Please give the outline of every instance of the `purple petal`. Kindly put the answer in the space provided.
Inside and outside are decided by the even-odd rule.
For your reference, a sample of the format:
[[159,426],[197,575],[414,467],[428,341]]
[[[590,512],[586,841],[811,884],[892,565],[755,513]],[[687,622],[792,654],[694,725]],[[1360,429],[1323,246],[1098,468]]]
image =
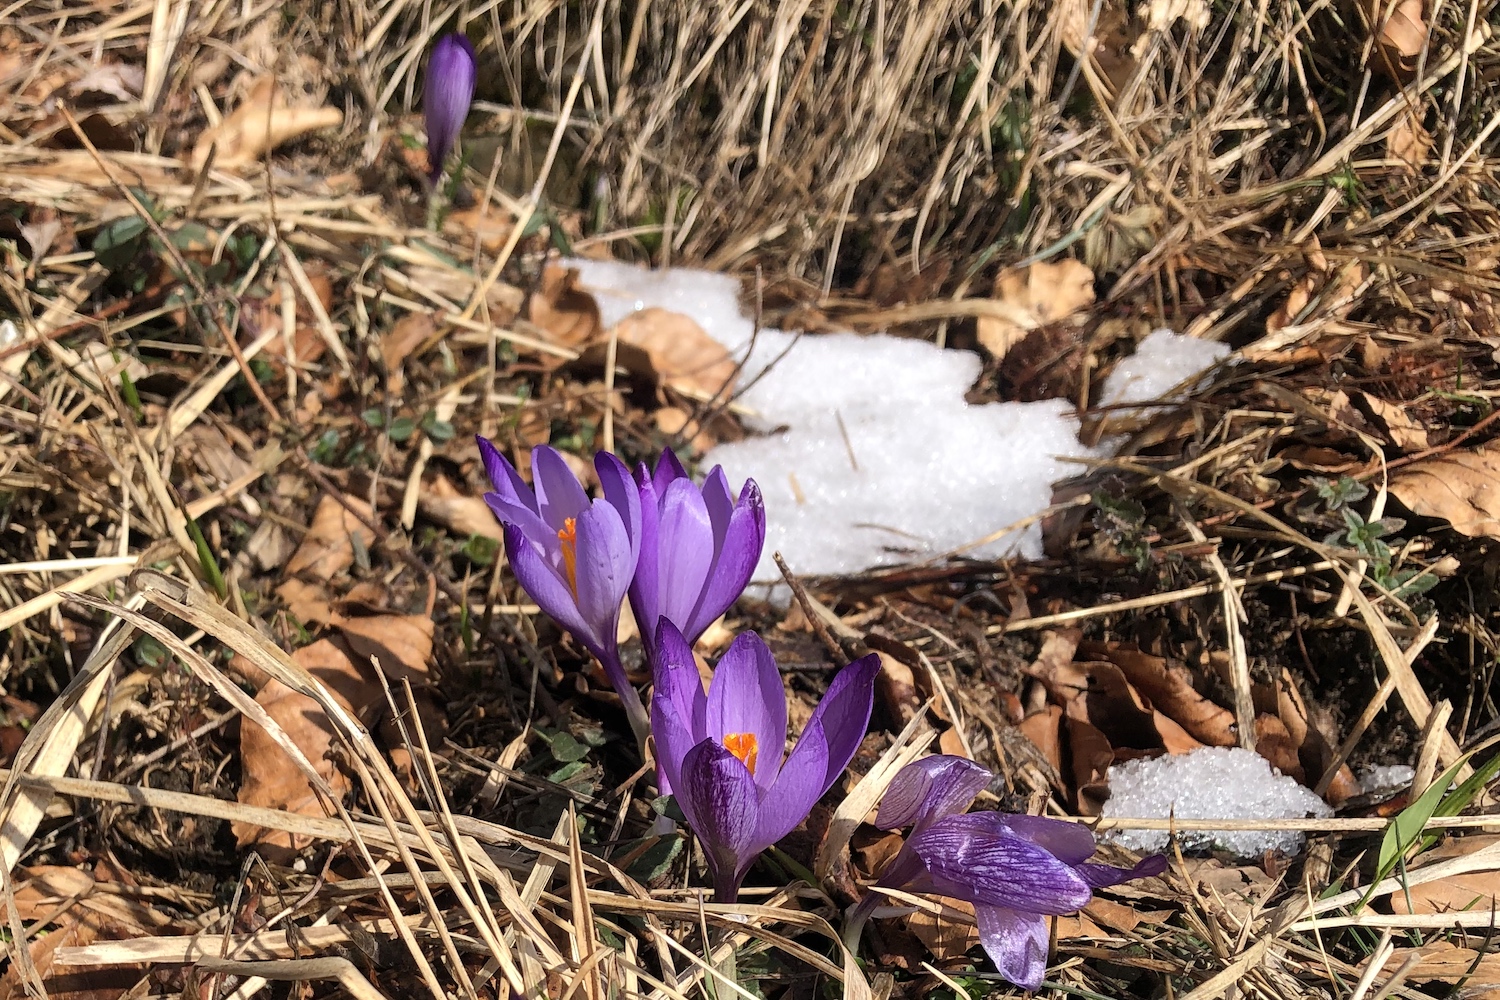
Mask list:
[[576,575],[577,603],[581,617],[593,627],[603,648],[612,650],[616,644],[620,608],[635,568],[631,558],[630,544],[618,512],[606,502],[599,501],[583,512],[576,520]]
[[1162,855],[1154,855],[1143,860],[1130,868],[1123,868],[1097,863],[1087,863],[1076,865],[1075,869],[1084,880],[1095,889],[1108,887],[1139,878],[1158,876],[1166,871],[1168,866],[1167,858]]
[[656,645],[657,653],[653,660],[653,679],[656,687],[652,703],[663,702],[663,710],[673,713],[693,738],[691,746],[709,736],[706,725],[707,699],[692,651],[676,626],[666,619],[661,619],[657,632]]
[[916,889],[965,899],[976,904],[1010,907],[1032,913],[1057,914],[1071,913],[1086,904],[1092,895],[1088,883],[1072,868],[1035,843],[1006,833],[997,833],[984,814],[962,814],[937,821],[908,840],[907,845],[921,860],[925,873],[911,883]]
[[659,457],[652,479],[658,495],[665,494],[668,487],[673,481],[690,478],[673,450],[665,448]]
[[502,498],[513,504],[524,506],[537,513],[536,501],[533,491],[522,479],[516,470],[490,440],[476,434],[476,439],[487,475],[495,492]]
[[708,738],[694,747],[684,757],[677,799],[701,843],[715,876],[716,890],[729,882],[734,890],[757,852],[754,847],[758,816],[758,795],[754,780],[742,762],[721,745]]
[[755,753],[755,766],[750,769],[762,793],[772,787],[781,768],[787,733],[787,697],[774,658],[762,639],[753,632],[744,632],[737,636],[716,667],[707,697],[706,735],[733,750],[739,749],[731,740],[736,737],[749,739]]
[[[739,504],[734,507],[717,547],[715,561],[703,592],[692,614],[691,628],[699,634],[734,604],[750,581],[761,557],[765,535],[765,514],[761,495],[753,481],[747,481]],[[715,522],[714,531],[719,532],[721,527]],[[705,487],[705,501],[709,493]]]
[[756,839],[757,844],[768,847],[780,841],[803,821],[826,790],[827,756],[827,741],[820,721],[815,718],[810,720],[800,737],[796,750],[782,767],[773,784],[761,798],[759,826]]
[[608,452],[597,452],[594,461],[604,498],[619,514],[631,543],[633,561],[639,555],[641,537],[641,501],[639,493],[627,468],[618,458]]
[[466,36],[450,32],[437,40],[429,58],[425,85],[424,102],[431,179],[436,180],[468,114],[476,83],[476,59],[474,49]]
[[729,488],[727,479],[721,466],[715,466],[706,479],[702,488],[702,494],[715,532],[715,551],[722,551],[724,538],[735,507],[734,497]]
[[661,616],[659,590],[659,543],[660,499],[648,470],[642,463],[638,468],[635,478],[639,499],[640,523],[637,570],[629,590],[631,604],[641,635],[648,659],[652,657],[656,625]]
[[[806,730],[814,719],[818,721],[826,738],[826,759],[824,780],[819,797],[830,787],[847,766],[866,734],[873,705],[874,680],[879,670],[879,660],[877,654],[870,654],[847,665],[836,675],[823,699],[815,709]],[[785,766],[791,766],[802,749],[800,740]]]
[[1026,990],[1034,992],[1041,984],[1045,975],[1048,946],[1047,923],[1038,915],[992,906],[976,906],[976,920],[982,946],[1002,977]]
[[903,768],[891,782],[880,803],[875,824],[882,829],[893,829],[915,824],[917,833],[931,822],[949,815],[963,812],[994,776],[987,769],[962,757],[938,754],[915,761]]
[[662,497],[657,539],[658,614],[671,620],[681,628],[689,642],[695,641],[701,632],[692,630],[692,612],[699,603],[714,557],[713,530],[701,491],[688,478],[672,482]]
[[1095,840],[1091,831],[1081,824],[1044,817],[1016,814],[996,814],[996,821],[1000,828],[1043,848],[1066,864],[1077,865],[1091,857],[1095,850]]
[[484,494],[485,502],[502,525],[512,525],[519,529],[526,538],[543,552],[547,553],[547,561],[554,566],[560,565],[560,543],[556,533],[541,518],[534,510],[521,503],[514,502],[497,491]]
[[538,512],[554,531],[563,530],[567,518],[579,519],[590,506],[588,496],[558,451],[542,444],[532,450],[532,468]]
[[548,562],[537,548],[515,524],[505,524],[506,549],[512,572],[521,586],[545,613],[597,655],[601,652],[594,632],[583,618],[568,584]]
[[658,780],[658,791],[660,795],[676,794],[682,783],[681,773],[683,762],[688,752],[699,742],[686,726],[687,720],[679,712],[659,685],[651,705],[651,728],[655,746]]

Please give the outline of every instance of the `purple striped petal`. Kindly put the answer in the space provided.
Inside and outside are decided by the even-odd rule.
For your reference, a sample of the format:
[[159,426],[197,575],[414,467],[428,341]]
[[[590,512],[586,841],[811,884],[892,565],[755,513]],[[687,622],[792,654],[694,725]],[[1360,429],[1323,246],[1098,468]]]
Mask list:
[[663,450],[658,459],[652,479],[658,496],[664,494],[671,482],[680,479],[689,479],[688,474],[673,450],[669,448]]
[[533,491],[521,478],[516,470],[490,440],[476,434],[476,439],[487,475],[495,492],[510,503],[528,507],[533,513],[537,512],[535,497]]
[[815,718],[810,720],[799,739],[796,753],[790,757],[761,801],[759,824],[756,842],[763,847],[768,847],[780,841],[806,818],[827,788],[827,741],[820,721]]
[[1168,868],[1168,859],[1162,855],[1154,855],[1143,860],[1130,868],[1123,868],[1097,863],[1085,863],[1074,866],[1080,875],[1093,889],[1105,888],[1134,879],[1162,875]]
[[[636,561],[640,552],[641,532],[641,497],[626,466],[615,456],[607,452],[598,452],[595,456],[594,463],[604,498],[619,514],[631,543],[632,563]],[[642,632],[647,627],[643,623]]]
[[[690,628],[699,634],[734,604],[750,581],[762,554],[765,536],[765,510],[760,492],[753,480],[747,480],[739,502],[733,509],[721,532],[719,525],[714,523],[717,547],[714,564],[708,575],[707,584],[693,611]],[[709,496],[705,487],[705,502]]]
[[663,710],[675,715],[692,735],[694,744],[709,736],[706,722],[708,701],[692,650],[678,629],[668,619],[660,619],[656,642],[657,654],[653,660],[654,702],[663,702]]
[[1007,833],[997,833],[985,814],[962,814],[937,821],[908,840],[907,846],[922,862],[924,873],[911,883],[916,889],[965,899],[973,903],[1014,908],[1028,912],[1054,915],[1074,912],[1091,899],[1090,885],[1072,868],[1040,846]]
[[638,467],[635,477],[641,519],[637,570],[629,590],[631,606],[637,622],[648,659],[653,657],[656,626],[661,617],[659,569],[660,533],[660,498],[649,472],[643,464]]
[[715,466],[706,479],[702,488],[702,494],[714,529],[715,551],[721,551],[723,547],[724,537],[735,509],[735,500],[721,466]]
[[566,581],[546,560],[535,544],[515,524],[505,524],[506,549],[512,572],[521,586],[543,611],[597,656],[605,651],[593,628],[586,622]]
[[603,647],[612,651],[616,644],[620,609],[635,568],[626,531],[618,512],[606,502],[598,501],[576,518],[576,576],[577,604],[581,617],[592,626]]
[[485,502],[502,525],[512,525],[519,529],[528,540],[546,555],[547,562],[555,567],[560,567],[560,543],[556,533],[548,526],[534,510],[525,505],[508,499],[498,492],[484,493]]
[[683,762],[687,754],[699,741],[687,727],[685,718],[678,713],[668,698],[663,697],[660,687],[652,701],[650,714],[652,735],[654,739],[658,781],[658,791],[660,795],[676,794],[682,783],[681,773]]
[[1081,824],[1043,817],[1020,814],[1002,814],[994,813],[995,821],[1000,829],[1040,846],[1066,864],[1077,866],[1091,857],[1095,850],[1095,840],[1091,831]]
[[1029,991],[1035,991],[1042,983],[1045,975],[1048,946],[1047,925],[1041,916],[993,906],[976,906],[976,921],[982,946],[1002,977]]
[[579,519],[590,506],[588,496],[559,452],[543,444],[532,450],[532,470],[538,511],[553,531],[563,530],[567,518]]
[[[879,660],[877,654],[870,654],[847,665],[836,675],[824,697],[814,711],[804,731],[812,730],[812,721],[817,720],[825,737],[824,778],[818,797],[828,790],[847,766],[866,734],[873,705],[873,682],[879,670]],[[802,754],[814,752],[811,747],[804,751],[804,741],[800,740],[783,767],[807,767],[811,762],[803,763]]]
[[762,794],[774,785],[781,767],[787,733],[787,697],[774,658],[762,639],[752,631],[737,636],[716,667],[707,697],[706,735],[738,754],[749,767]]
[[684,758],[677,798],[685,816],[702,844],[714,876],[716,899],[722,902],[733,902],[741,880],[758,851],[754,847],[758,816],[758,795],[754,780],[742,762],[721,745],[709,738],[692,748]]
[[886,830],[915,825],[917,833],[930,823],[949,815],[963,812],[994,776],[987,769],[962,757],[940,754],[927,757],[907,765],[895,776],[884,795],[877,811],[876,826]]
[[702,595],[714,559],[713,530],[701,491],[689,479],[673,481],[662,496],[657,541],[658,563],[657,570],[659,614],[679,625],[689,642],[695,641],[701,632],[692,629],[692,614]]
[[450,33],[438,38],[429,57],[424,94],[424,106],[428,143],[430,177],[435,182],[442,172],[444,163],[465,121],[472,101],[476,80],[476,57],[472,45],[464,34]]

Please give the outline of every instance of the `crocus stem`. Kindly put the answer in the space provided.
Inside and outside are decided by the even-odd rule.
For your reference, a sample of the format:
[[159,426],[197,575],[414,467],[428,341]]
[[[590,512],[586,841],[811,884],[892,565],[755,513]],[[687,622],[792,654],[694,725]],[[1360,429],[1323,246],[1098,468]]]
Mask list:
[[599,657],[600,662],[611,685],[619,696],[642,756],[643,761],[648,759],[647,739],[650,732],[649,716],[638,692],[630,681],[624,668],[615,653]]
[[723,873],[716,871],[713,874],[714,889],[713,898],[714,903],[731,904],[736,903],[738,899],[739,882],[732,871]]
[[846,917],[843,940],[845,948],[852,954],[858,954],[863,928],[882,897],[878,893],[868,893],[860,902],[849,910]]

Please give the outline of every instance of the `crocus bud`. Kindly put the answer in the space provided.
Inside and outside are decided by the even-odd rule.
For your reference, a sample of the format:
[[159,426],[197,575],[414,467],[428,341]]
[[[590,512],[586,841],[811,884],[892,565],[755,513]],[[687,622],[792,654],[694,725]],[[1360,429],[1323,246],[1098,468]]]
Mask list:
[[435,182],[442,172],[443,165],[467,116],[474,92],[476,80],[476,56],[472,45],[463,34],[449,33],[438,39],[433,48],[428,63],[424,99],[431,180]]

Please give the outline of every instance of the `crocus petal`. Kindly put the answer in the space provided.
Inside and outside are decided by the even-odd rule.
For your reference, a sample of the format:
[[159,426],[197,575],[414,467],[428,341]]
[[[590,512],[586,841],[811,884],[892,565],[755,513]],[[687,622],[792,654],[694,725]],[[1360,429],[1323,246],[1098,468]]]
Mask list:
[[594,464],[604,498],[619,514],[631,543],[632,565],[638,560],[641,538],[641,498],[627,467],[615,456],[606,452],[600,452],[595,455]]
[[424,108],[428,138],[429,172],[434,181],[441,174],[444,162],[468,114],[476,83],[476,61],[474,48],[463,34],[449,33],[437,40],[429,58],[424,94]]
[[654,688],[653,703],[662,702],[664,711],[672,712],[693,738],[691,746],[709,736],[706,725],[707,699],[691,648],[675,625],[665,618],[659,620],[656,643],[657,653],[653,660]]
[[536,501],[533,491],[521,478],[517,471],[492,442],[476,434],[476,439],[487,475],[495,492],[510,503],[528,507],[533,513],[537,513]]
[[554,531],[563,530],[567,518],[579,518],[590,506],[588,496],[559,452],[549,446],[541,445],[532,450],[532,469],[538,510],[544,520]]
[[[870,654],[847,665],[833,679],[826,694],[813,713],[805,730],[817,719],[826,738],[825,775],[818,797],[827,791],[848,764],[866,734],[873,705],[873,684],[880,667],[877,654]],[[805,766],[799,758],[805,751],[800,740],[783,767]]]
[[753,778],[742,762],[721,745],[708,738],[694,747],[684,757],[677,797],[685,815],[702,844],[715,878],[716,897],[723,897],[727,886],[731,898],[755,854],[754,843],[758,817],[758,794]]
[[715,466],[707,476],[701,491],[715,532],[715,550],[720,551],[723,546],[724,536],[735,508],[735,501],[726,477],[721,466]]
[[659,614],[679,625],[690,642],[698,637],[691,626],[692,613],[702,594],[714,558],[713,530],[701,491],[689,479],[680,479],[671,483],[662,496],[657,541]]
[[812,718],[799,738],[797,750],[781,769],[773,786],[762,796],[756,842],[763,847],[768,847],[780,841],[805,819],[826,790],[827,742],[820,720]]
[[688,752],[699,742],[685,725],[685,721],[659,686],[651,704],[651,728],[655,746],[659,795],[677,794],[682,784],[681,774],[683,762]]
[[615,645],[620,608],[635,568],[626,531],[617,511],[606,502],[600,501],[585,510],[576,520],[576,577],[577,603],[581,617],[593,626],[602,645],[609,649]]
[[659,591],[660,584],[659,531],[660,511],[659,496],[648,469],[642,463],[636,473],[636,488],[639,497],[640,523],[637,570],[629,590],[631,606],[639,628],[648,659],[653,657],[654,625],[661,618]]
[[[733,509],[718,545],[716,558],[705,588],[692,612],[690,628],[700,634],[736,601],[749,583],[762,554],[765,536],[765,512],[760,492],[753,480],[748,480],[742,492],[740,501]],[[714,532],[720,531],[719,525],[714,523]],[[705,487],[705,501],[709,491]]]
[[894,829],[914,824],[918,832],[929,823],[966,809],[976,796],[994,778],[990,771],[962,757],[939,754],[917,760],[903,768],[891,782],[880,803],[875,824],[882,829]]
[[494,515],[504,525],[515,525],[528,540],[546,554],[547,561],[555,567],[560,566],[560,543],[556,533],[541,519],[540,515],[523,503],[515,502],[496,492],[484,493],[484,499]]
[[506,524],[504,528],[507,554],[512,571],[521,586],[543,611],[596,655],[602,651],[594,630],[583,618],[568,584],[548,562],[537,548],[515,524]]
[[1038,845],[1007,833],[996,833],[984,814],[963,814],[941,819],[908,840],[907,846],[921,859],[925,873],[911,883],[917,889],[965,899],[977,904],[1010,907],[1028,912],[1057,915],[1073,912],[1087,903],[1092,896],[1088,883],[1075,870]]
[[673,450],[669,448],[663,450],[656,465],[652,479],[658,495],[664,494],[671,482],[680,479],[689,479],[688,474]]
[[706,735],[734,750],[729,740],[731,734],[748,734],[755,750],[755,765],[751,770],[757,785],[763,792],[773,785],[781,768],[787,733],[787,697],[774,658],[762,639],[753,632],[743,632],[737,636],[716,667],[707,697]]
[[1044,980],[1048,947],[1047,925],[1041,916],[993,906],[976,906],[976,918],[981,944],[1000,974],[1009,981],[1029,991],[1035,991]]
[[1160,875],[1167,870],[1168,864],[1167,858],[1162,855],[1154,855],[1143,860],[1130,868],[1123,868],[1097,863],[1087,863],[1076,865],[1075,869],[1084,880],[1095,889],[1104,888],[1135,879]]
[[992,817],[1000,829],[1040,846],[1066,864],[1077,865],[1091,857],[1095,850],[1095,841],[1092,832],[1080,824],[1044,817],[1019,814],[995,814],[980,814]]

